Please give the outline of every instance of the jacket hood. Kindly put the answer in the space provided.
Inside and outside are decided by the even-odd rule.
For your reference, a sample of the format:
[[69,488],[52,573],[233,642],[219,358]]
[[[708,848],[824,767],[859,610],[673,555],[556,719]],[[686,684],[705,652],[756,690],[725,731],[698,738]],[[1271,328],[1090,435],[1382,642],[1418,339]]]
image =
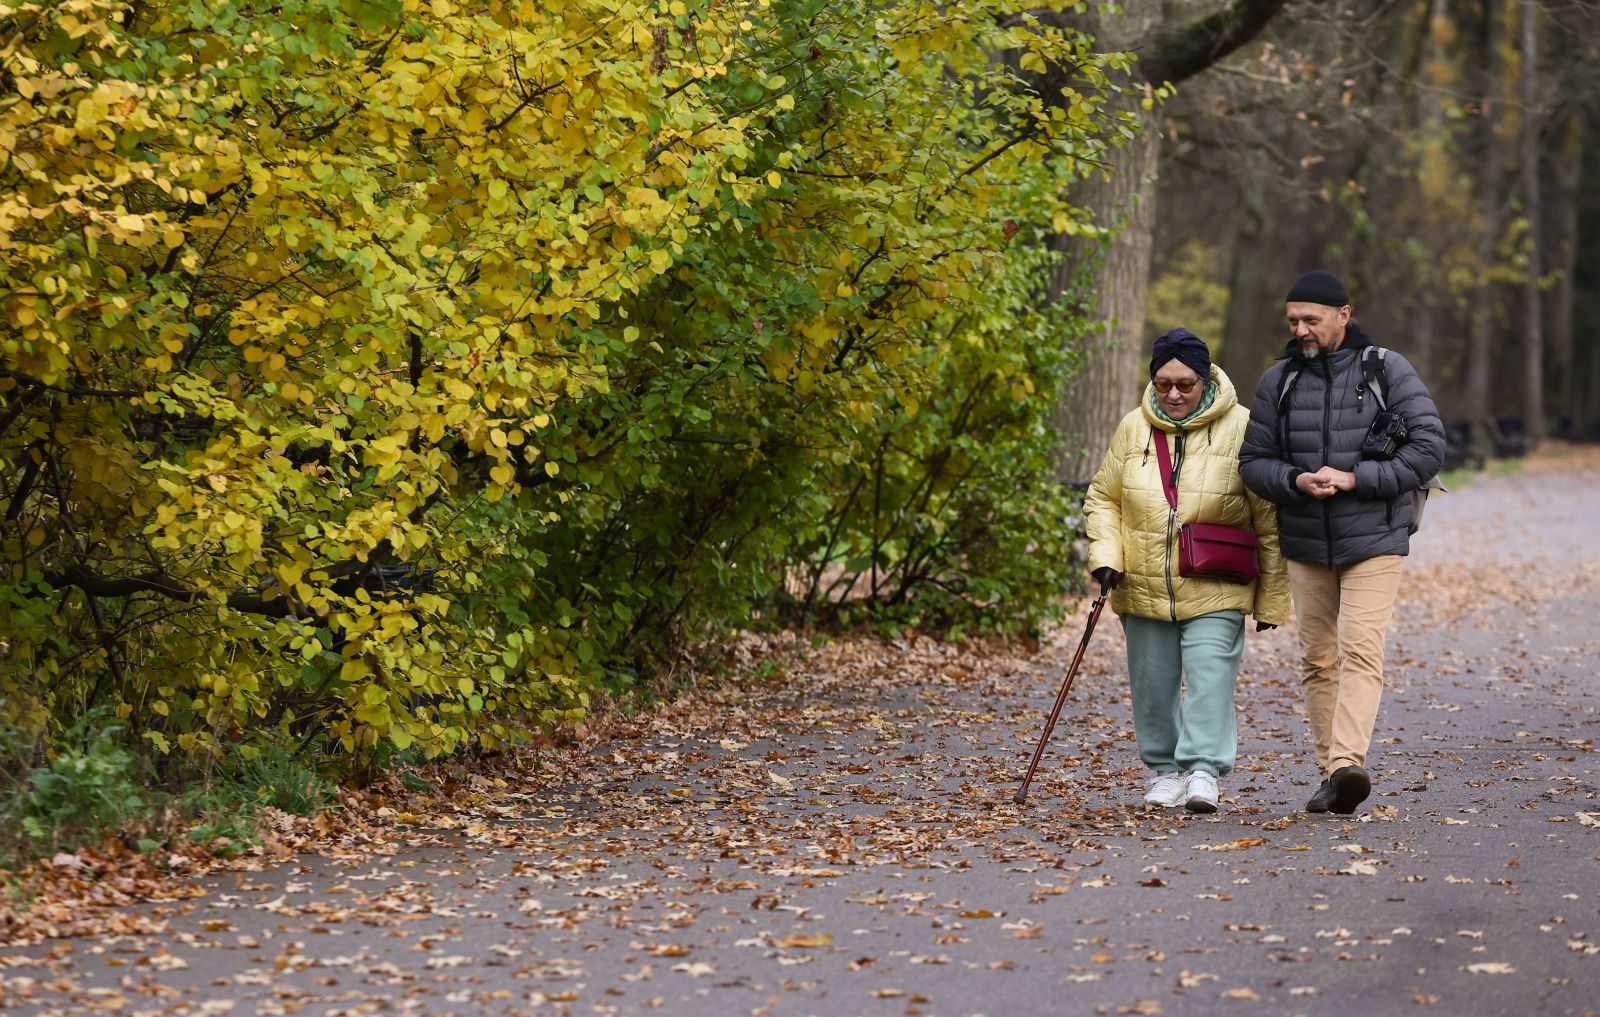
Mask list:
[[1211,368],[1210,381],[1216,388],[1216,394],[1210,406],[1174,425],[1158,417],[1151,405],[1154,392],[1153,383],[1146,384],[1140,405],[1144,418],[1150,426],[1172,433],[1202,428],[1225,416],[1238,402],[1237,393],[1232,382],[1221,368],[1213,364]]
[[[1354,319],[1347,323],[1345,337],[1336,353],[1348,350],[1358,350],[1375,344]],[[1310,362],[1301,354],[1299,341],[1291,337],[1286,343],[1282,359],[1290,360],[1297,368],[1302,368]]]

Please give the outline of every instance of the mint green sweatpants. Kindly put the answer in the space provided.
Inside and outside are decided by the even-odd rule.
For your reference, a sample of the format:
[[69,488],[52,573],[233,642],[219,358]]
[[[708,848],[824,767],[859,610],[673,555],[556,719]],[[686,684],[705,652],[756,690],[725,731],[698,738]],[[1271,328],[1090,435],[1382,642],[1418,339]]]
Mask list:
[[1229,609],[1178,622],[1127,615],[1121,616],[1126,638],[1135,731],[1141,758],[1148,767],[1159,772],[1206,771],[1218,777],[1229,773],[1236,760],[1237,729],[1234,706],[1234,690],[1244,646],[1244,616]]

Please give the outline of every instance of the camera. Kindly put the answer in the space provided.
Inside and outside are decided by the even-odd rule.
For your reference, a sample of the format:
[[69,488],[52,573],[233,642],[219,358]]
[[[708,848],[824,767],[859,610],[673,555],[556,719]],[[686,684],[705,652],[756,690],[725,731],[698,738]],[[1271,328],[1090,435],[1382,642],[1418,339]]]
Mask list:
[[1362,456],[1369,459],[1384,460],[1392,458],[1398,449],[1408,437],[1408,428],[1404,417],[1397,413],[1385,410],[1377,414],[1364,437],[1361,449]]

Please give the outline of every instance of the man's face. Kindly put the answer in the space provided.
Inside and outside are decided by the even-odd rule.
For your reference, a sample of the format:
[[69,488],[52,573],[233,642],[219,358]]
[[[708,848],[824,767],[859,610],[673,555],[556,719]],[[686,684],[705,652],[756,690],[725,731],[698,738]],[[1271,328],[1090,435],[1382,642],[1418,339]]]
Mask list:
[[1308,302],[1288,302],[1286,306],[1286,317],[1293,336],[1299,342],[1302,355],[1308,359],[1337,350],[1342,343],[1351,313],[1350,305],[1338,307]]

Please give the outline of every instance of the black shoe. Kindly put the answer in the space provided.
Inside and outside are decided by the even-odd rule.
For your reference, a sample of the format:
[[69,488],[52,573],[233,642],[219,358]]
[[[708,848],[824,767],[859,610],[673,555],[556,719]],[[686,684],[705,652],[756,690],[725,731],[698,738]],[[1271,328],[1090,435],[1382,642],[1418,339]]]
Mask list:
[[1340,814],[1349,814],[1354,812],[1355,808],[1369,796],[1371,788],[1371,782],[1368,774],[1361,766],[1349,765],[1336,770],[1330,779],[1332,790],[1332,799],[1328,807],[1329,811]]
[[1305,811],[1313,813],[1324,813],[1328,811],[1334,795],[1332,779],[1325,778],[1320,784],[1309,800],[1305,803]]

